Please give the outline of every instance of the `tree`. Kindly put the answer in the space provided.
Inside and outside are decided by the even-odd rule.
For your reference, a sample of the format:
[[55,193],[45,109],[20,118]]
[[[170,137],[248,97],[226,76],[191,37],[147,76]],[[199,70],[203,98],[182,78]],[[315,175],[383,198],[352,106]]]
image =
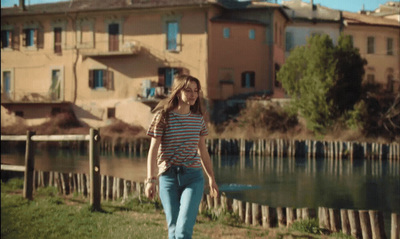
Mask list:
[[353,109],[354,104],[359,100],[361,93],[361,83],[364,72],[363,67],[366,62],[360,56],[357,50],[353,48],[349,37],[341,36],[336,47],[333,45],[332,41],[328,35],[316,35],[308,39],[307,45],[296,47],[291,53],[277,75],[277,80],[281,82],[288,95],[292,97],[292,108],[307,120],[307,127],[314,132],[323,133],[335,123],[337,119],[349,110]]

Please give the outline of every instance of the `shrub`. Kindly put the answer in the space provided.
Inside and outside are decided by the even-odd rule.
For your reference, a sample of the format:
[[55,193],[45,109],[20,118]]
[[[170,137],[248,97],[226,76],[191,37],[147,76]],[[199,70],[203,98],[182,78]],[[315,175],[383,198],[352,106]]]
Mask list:
[[319,224],[317,220],[318,219],[310,219],[306,220],[296,221],[291,225],[291,229],[302,232],[314,234],[321,234],[323,229],[319,228]]

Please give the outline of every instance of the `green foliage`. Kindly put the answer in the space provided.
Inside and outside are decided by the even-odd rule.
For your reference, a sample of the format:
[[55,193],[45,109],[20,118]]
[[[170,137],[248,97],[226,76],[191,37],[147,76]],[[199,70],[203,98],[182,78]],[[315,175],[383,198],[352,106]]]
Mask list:
[[315,234],[321,234],[323,229],[319,228],[319,224],[317,219],[309,219],[307,220],[296,221],[291,225],[291,229],[301,232]]
[[1,191],[4,192],[8,192],[18,190],[22,190],[23,188],[24,183],[23,179],[19,178],[12,178],[5,183],[5,182],[1,181]]
[[348,111],[346,115],[345,116],[346,123],[349,128],[354,129],[361,129],[365,128],[365,121],[363,121],[368,114],[366,102],[362,100],[355,104],[355,105],[353,110]]
[[292,106],[294,110],[304,117],[307,121],[307,127],[311,130],[317,133],[324,133],[328,129],[333,126],[337,118],[347,111],[353,108],[353,105],[358,101],[361,94],[361,81],[364,73],[363,66],[365,62],[360,56],[357,50],[352,47],[348,37],[341,36],[339,40],[338,46],[334,46],[328,35],[316,35],[308,39],[307,46],[297,47],[293,50],[283,66],[277,75],[277,80],[282,82],[283,87],[293,100]]
[[211,220],[212,221],[220,223],[224,225],[234,226],[238,226],[242,224],[240,219],[238,215],[232,212],[226,211],[216,211],[216,209],[210,210],[209,209],[207,210],[202,211],[202,216],[203,216]]
[[335,232],[336,233],[332,233],[330,236],[331,238],[342,239],[356,239],[353,236],[345,234],[342,232]]

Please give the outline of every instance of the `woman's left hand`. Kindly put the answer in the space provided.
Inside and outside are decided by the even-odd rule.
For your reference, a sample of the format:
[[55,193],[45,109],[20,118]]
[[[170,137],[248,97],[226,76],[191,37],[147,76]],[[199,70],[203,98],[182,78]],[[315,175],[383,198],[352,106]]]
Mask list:
[[219,194],[219,190],[218,186],[215,181],[215,179],[210,179],[212,180],[209,180],[210,191],[210,195],[213,197],[217,197]]

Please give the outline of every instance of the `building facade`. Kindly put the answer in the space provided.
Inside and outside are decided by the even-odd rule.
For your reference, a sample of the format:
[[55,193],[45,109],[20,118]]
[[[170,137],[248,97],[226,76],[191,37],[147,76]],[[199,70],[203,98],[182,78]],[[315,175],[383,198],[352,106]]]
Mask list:
[[[242,94],[263,93],[273,94],[274,66],[284,64],[283,41],[284,28],[288,19],[279,5],[254,2],[239,3],[230,0],[212,1],[203,0],[153,1],[120,0],[108,1],[76,1],[26,6],[22,0],[19,6],[1,9],[2,24],[1,28],[2,44],[1,48],[2,106],[27,120],[29,124],[38,124],[50,115],[72,108],[79,119],[91,126],[100,127],[109,119],[118,118],[130,123],[146,127],[152,116],[151,108],[170,91],[174,75],[178,73],[187,73],[198,77],[203,87],[203,95],[211,104],[215,100],[222,100]],[[228,15],[233,15],[233,20],[226,19]],[[233,69],[233,78],[225,78],[232,73]],[[274,32],[274,25],[280,29]]]
[[365,67],[365,73],[363,83],[377,84],[388,94],[398,94],[400,91],[400,23],[395,20],[369,15],[360,14],[348,12],[343,12],[344,25],[343,34],[351,36],[354,47],[358,48],[361,56],[367,60],[367,64]]

